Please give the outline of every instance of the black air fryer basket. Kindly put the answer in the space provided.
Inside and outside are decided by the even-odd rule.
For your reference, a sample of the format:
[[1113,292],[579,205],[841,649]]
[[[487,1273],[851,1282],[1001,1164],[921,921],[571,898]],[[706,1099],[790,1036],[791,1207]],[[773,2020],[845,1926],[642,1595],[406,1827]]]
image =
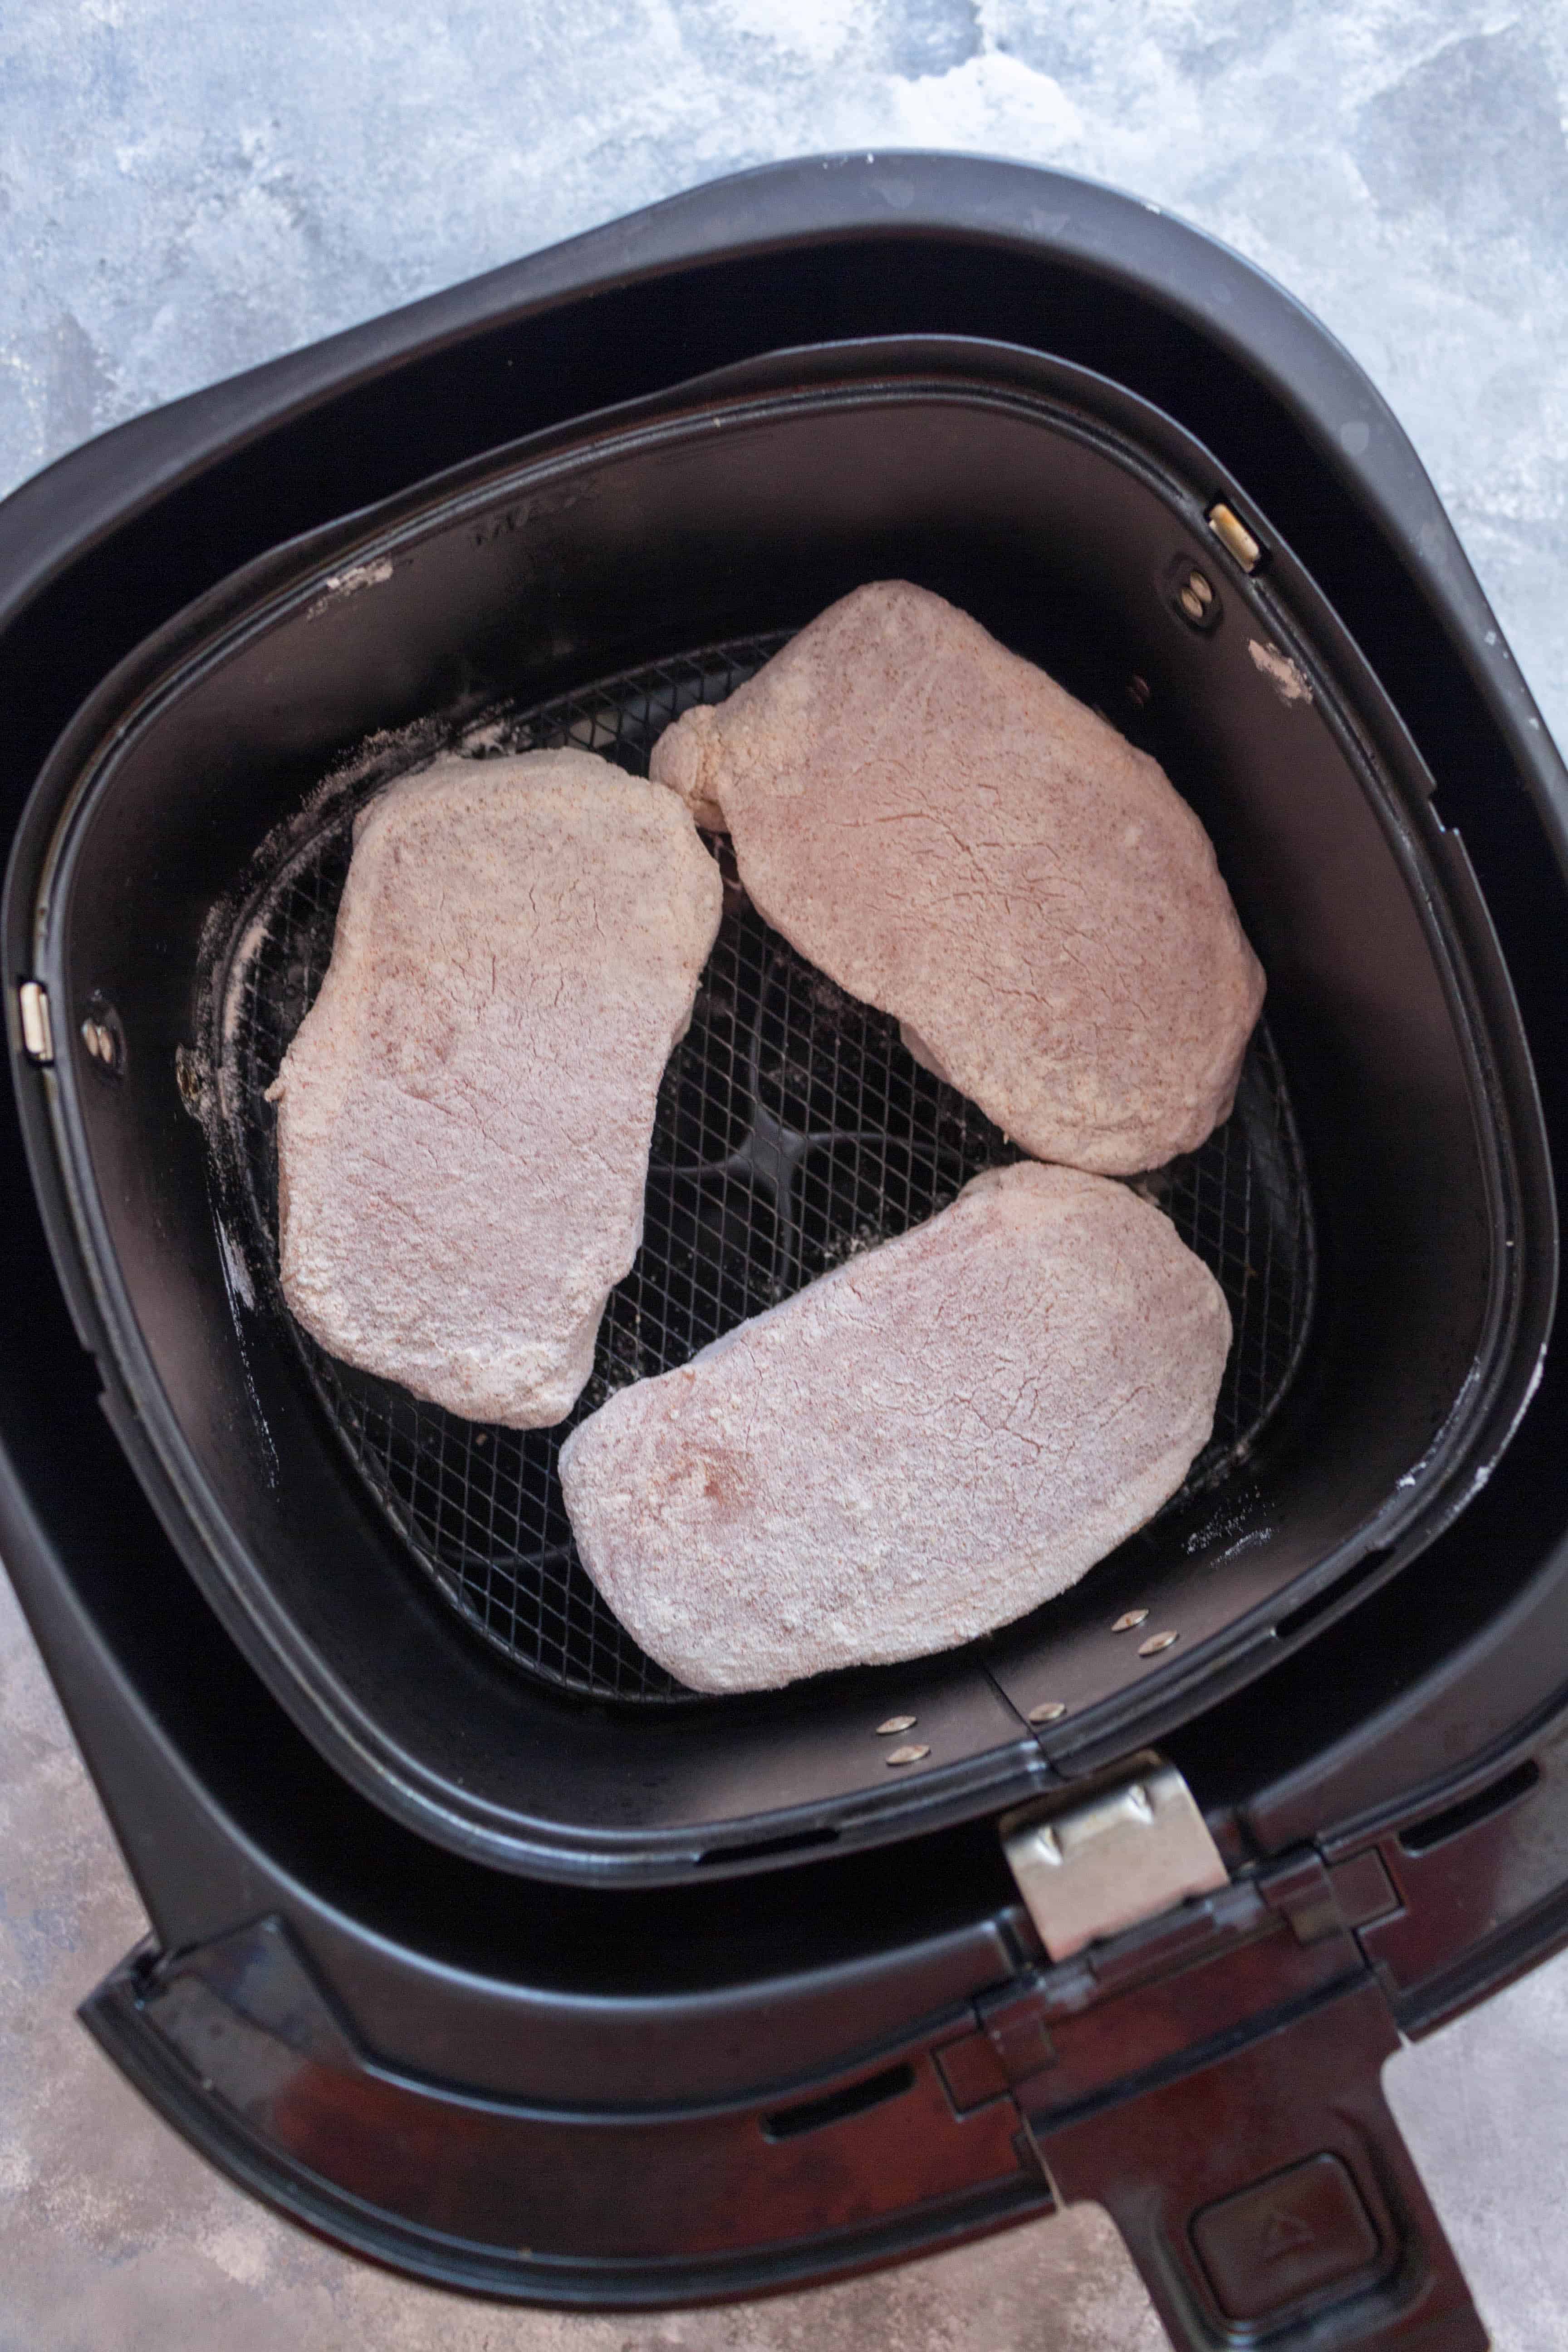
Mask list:
[[[86,2014],[121,2064],[219,2163],[316,2227],[427,2276],[538,2300],[664,2303],[828,2274],[1092,2194],[1116,2212],[1177,2341],[1479,2343],[1464,2291],[1376,2088],[1386,2052],[1568,1936],[1568,1802],[1557,1795],[1567,1478],[1552,1444],[1556,1215],[1549,1140],[1564,1106],[1563,773],[1409,446],[1352,363],[1273,286],[1196,235],[1105,190],[1005,165],[911,156],[780,167],[697,194],[142,420],[68,458],[0,511],[12,848],[5,917],[16,1097],[4,1546],[155,1924]],[[1231,1121],[1197,1153],[1141,1180],[1225,1285],[1237,1333],[1213,1440],[1173,1503],[1060,1601],[952,1655],[721,1701],[685,1694],[616,1626],[575,1559],[554,1467],[562,1433],[480,1429],[332,1361],[291,1324],[278,1290],[271,1077],[323,974],[357,808],[430,757],[581,743],[637,772],[674,715],[727,693],[835,596],[885,577],[935,588],[1152,751],[1205,822],[1270,989]],[[1013,1147],[763,925],[731,876],[721,937],[659,1099],[640,1260],[613,1297],[580,1413],[943,1204]],[[1115,1884],[1082,1895],[1089,1843]]]

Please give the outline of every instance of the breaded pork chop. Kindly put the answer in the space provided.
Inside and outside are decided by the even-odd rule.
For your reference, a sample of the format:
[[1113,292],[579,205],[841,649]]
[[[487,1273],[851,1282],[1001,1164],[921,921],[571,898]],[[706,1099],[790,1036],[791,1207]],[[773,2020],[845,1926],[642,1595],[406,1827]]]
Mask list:
[[866,1252],[703,1349],[685,1367],[623,1389],[574,1431],[561,1452],[561,1478],[581,1558],[612,1609],[652,1657],[693,1690],[727,1693],[773,1687],[833,1667],[901,1660],[946,1648],[1016,1619],[1071,1584],[1173,1495],[1209,1435],[1232,1328],[1221,1288],[1163,1213],[1119,1182],[1024,1161],[975,1178],[950,1208],[901,1236]]
[[1157,765],[1036,667],[1004,648],[976,622],[926,590],[896,582],[863,587],[829,608],[721,705],[688,710],[656,745],[650,772],[679,793],[700,824],[731,832],[742,882],[766,919],[848,992],[900,1018],[908,1046],[1036,1157],[1104,1173],[1135,1173],[1196,1148],[1228,1113],[1265,987],[1202,824]]
[[642,1236],[644,1190],[657,1092],[670,1050],[685,1032],[721,910],[721,877],[674,796],[583,751],[561,750],[482,761],[451,758],[390,786],[361,815],[325,982],[286,1054],[278,1081],[281,1280],[291,1312],[331,1354],[470,1418],[523,1428],[553,1423],[568,1413],[587,1379],[606,1295],[630,1267]]

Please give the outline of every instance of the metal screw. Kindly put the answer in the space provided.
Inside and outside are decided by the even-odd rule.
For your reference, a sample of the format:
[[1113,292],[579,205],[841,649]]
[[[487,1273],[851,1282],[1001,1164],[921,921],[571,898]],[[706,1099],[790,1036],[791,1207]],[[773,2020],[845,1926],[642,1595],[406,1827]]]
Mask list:
[[1131,1631],[1145,1622],[1150,1612],[1146,1607],[1126,1612],[1115,1621],[1110,1630],[1118,1634]]
[[1194,569],[1179,592],[1178,602],[1184,614],[1194,623],[1202,623],[1214,601],[1215,592],[1211,583],[1202,572]]
[[1142,1656],[1154,1655],[1171,1647],[1179,1639],[1178,1633],[1172,1631],[1166,1631],[1152,1636],[1140,1644],[1138,1654]]
[[877,1727],[876,1736],[880,1737],[894,1735],[909,1730],[915,1725],[917,1718],[912,1715],[897,1715],[889,1717]]
[[931,1753],[928,1745],[907,1745],[889,1751],[884,1761],[890,1767],[908,1765],[920,1761]]
[[1034,1725],[1058,1721],[1068,1712],[1066,1703],[1056,1701],[1046,1701],[1028,1710],[1027,1720]]
[[1130,700],[1139,709],[1146,706],[1151,697],[1151,688],[1147,680],[1136,673],[1130,678],[1126,690]]

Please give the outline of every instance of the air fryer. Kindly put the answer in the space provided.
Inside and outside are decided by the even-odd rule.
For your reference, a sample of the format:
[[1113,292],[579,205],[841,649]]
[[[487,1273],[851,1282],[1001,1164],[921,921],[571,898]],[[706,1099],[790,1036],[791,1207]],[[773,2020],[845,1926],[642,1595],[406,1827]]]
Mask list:
[[[5,1552],[150,1909],[154,1937],[87,2005],[92,2030],[172,2121],[257,2191],[363,2252],[494,2294],[587,2304],[679,2302],[835,2273],[1094,2195],[1119,2219],[1175,2341],[1477,2344],[1475,2315],[1376,2086],[1388,2051],[1568,1936],[1568,1832],[1552,1716],[1568,1654],[1547,1637],[1568,1488],[1552,1444],[1556,1215],[1549,1139],[1563,1099],[1562,772],[1409,446],[1351,362],[1271,285],[1203,238],[1104,190],[1004,165],[902,156],[780,167],[700,193],[121,429],[18,493],[0,519],[13,845],[4,923],[26,1213],[7,1277]],[[1202,1150],[1142,1180],[1226,1287],[1237,1333],[1213,1438],[1176,1499],[1063,1599],[953,1654],[723,1701],[685,1694],[616,1625],[574,1558],[549,1433],[483,1430],[332,1361],[290,1322],[278,1289],[271,1077],[323,971],[358,806],[429,757],[580,742],[640,773],[663,725],[730,690],[836,595],[883,577],[937,589],[1154,752],[1205,821],[1269,986],[1232,1119]],[[863,1244],[907,1230],[1014,1147],[767,929],[731,878],[719,942],[659,1099],[640,1260],[612,1298],[580,1417],[624,1379],[660,1371]],[[1113,1893],[1072,1864],[1092,1840]]]

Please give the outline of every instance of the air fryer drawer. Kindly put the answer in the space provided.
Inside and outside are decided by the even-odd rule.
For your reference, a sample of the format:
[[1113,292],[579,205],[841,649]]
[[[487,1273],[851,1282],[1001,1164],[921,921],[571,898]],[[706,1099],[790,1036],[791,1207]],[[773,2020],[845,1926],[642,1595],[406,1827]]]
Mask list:
[[[1113,2213],[1176,2342],[1236,2332],[1479,2346],[1482,2332],[1378,2089],[1385,2056],[1564,1940],[1565,1351],[1548,1348],[1558,1212],[1542,1128],[1568,1157],[1564,773],[1431,486],[1372,385],[1321,327],[1240,258],[1137,201],[1064,176],[969,157],[819,157],[708,187],[142,417],[76,452],[0,509],[7,998],[16,1091],[0,1107],[9,1210],[0,1373],[0,1525],[5,1559],[146,1906],[153,1931],[83,2008],[90,2030],[163,2118],[247,2190],[352,2250],[430,2282],[525,2302],[644,2310],[847,2274],[1087,2198]],[[506,1563],[453,1549],[463,1482],[398,1425],[356,1465],[350,1413],[270,1302],[269,1140],[253,1098],[312,985],[353,796],[493,710],[513,732],[603,730],[635,761],[658,693],[708,690],[856,579],[900,569],[945,589],[1156,748],[1203,810],[1270,975],[1269,1113],[1167,1193],[1269,1343],[1233,1364],[1229,1429],[1190,1496],[1055,1608],[961,1655],[726,1706],[637,1690],[625,1654],[547,1653],[520,1612],[484,1619]],[[993,1817],[1033,1781],[1081,1774],[1154,1733],[1199,1802],[1231,1882],[1050,1966],[1032,1937]],[[757,1087],[731,1085],[715,1039],[760,945],[737,908],[733,967],[711,971],[708,1043],[670,1077],[670,1134],[762,1169]],[[1273,2267],[1277,2189],[1320,2231],[1328,2177],[1342,2246]],[[889,1143],[913,1081],[866,1028],[856,1049]],[[1194,562],[1218,593],[1220,625],[1194,637],[1170,600]],[[746,1286],[762,1219],[740,1255],[693,1246],[691,1286]],[[1239,572],[1208,524],[1222,497],[1264,544],[1255,575]],[[930,1758],[891,1769],[877,1725],[910,1713]],[[826,1209],[866,1203],[871,1160],[852,1157]],[[916,1211],[882,1169],[868,1213]],[[649,1284],[676,1261],[650,1218]],[[801,1042],[787,1004],[752,1034]]]

